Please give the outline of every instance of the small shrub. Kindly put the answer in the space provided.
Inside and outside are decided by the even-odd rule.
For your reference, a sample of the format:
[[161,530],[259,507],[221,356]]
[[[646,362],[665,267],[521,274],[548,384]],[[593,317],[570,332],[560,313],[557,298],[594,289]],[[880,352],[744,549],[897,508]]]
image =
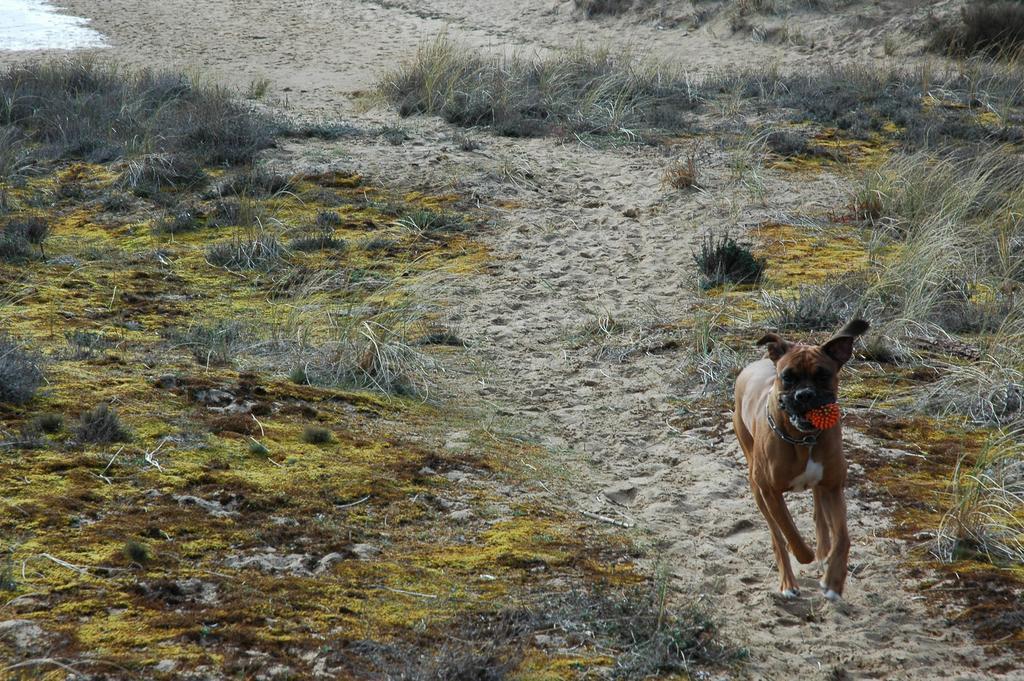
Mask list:
[[51,230],[51,224],[47,219],[37,216],[11,220],[4,229],[5,233],[22,238],[29,243],[39,247],[41,255],[45,255],[43,251],[43,245],[45,241],[49,237]]
[[270,271],[284,263],[287,251],[274,234],[259,232],[248,238],[236,238],[231,241],[214,244],[207,248],[206,259],[212,265],[232,270],[242,270],[246,269]]
[[702,288],[708,289],[725,284],[751,284],[759,282],[762,278],[767,265],[767,259],[754,256],[750,244],[737,241],[726,232],[717,237],[709,232],[703,236],[699,252],[693,254],[693,258],[698,268]]
[[326,428],[314,426],[306,426],[303,431],[302,440],[309,444],[327,444],[333,441],[333,437],[331,431]]
[[130,540],[124,543],[122,550],[122,554],[130,561],[139,565],[145,565],[152,560],[152,555],[148,546],[142,542],[135,540]]
[[130,435],[127,429],[122,425],[118,413],[104,402],[96,407],[83,413],[74,434],[79,442],[101,444],[126,441],[130,439]]
[[270,452],[269,448],[260,442],[253,439],[250,443],[249,448],[250,453],[256,456],[265,457],[269,456]]
[[590,18],[601,15],[616,15],[626,12],[632,8],[633,4],[633,0],[574,0],[575,7],[583,13],[585,17]]
[[404,128],[397,126],[385,126],[380,129],[378,134],[384,141],[393,146],[397,146],[401,145],[410,138]]
[[997,57],[1013,57],[1024,43],[1024,4],[1017,0],[976,0],[960,10],[959,23],[938,27],[931,43],[931,48],[959,55],[982,53]]
[[63,427],[63,416],[55,413],[40,414],[32,420],[32,428],[47,434],[54,434],[60,431]]
[[16,404],[23,404],[34,398],[39,388],[44,383],[44,375],[41,367],[42,357],[27,350],[11,336],[5,332],[0,332],[0,402]]
[[309,380],[304,367],[295,367],[289,372],[288,376],[289,380],[296,384],[303,385],[309,384]]
[[0,261],[15,263],[23,263],[31,259],[34,255],[34,250],[29,242],[23,234],[15,232],[9,232],[5,229],[0,235]]
[[768,148],[783,157],[789,157],[803,155],[809,153],[809,147],[807,139],[804,135],[791,130],[776,130],[771,132],[765,137],[765,141]]

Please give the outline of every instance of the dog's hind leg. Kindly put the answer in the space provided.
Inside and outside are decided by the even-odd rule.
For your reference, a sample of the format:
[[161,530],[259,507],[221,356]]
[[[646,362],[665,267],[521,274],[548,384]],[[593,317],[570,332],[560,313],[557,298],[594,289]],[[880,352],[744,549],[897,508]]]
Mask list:
[[787,598],[792,598],[799,595],[799,589],[791,566],[784,536],[769,511],[766,503],[758,486],[752,482],[751,486],[754,498],[758,507],[766,519],[771,534],[772,544],[777,566],[780,576],[780,593]]
[[830,530],[827,517],[822,507],[821,496],[821,491],[816,486],[813,490],[814,508],[814,517],[816,533],[816,538],[815,559],[820,562],[825,560],[829,555],[831,548],[831,541]]
[[833,542],[828,557],[828,565],[821,585],[826,598],[833,601],[837,600],[842,595],[846,579],[850,542],[847,529],[846,506],[842,487],[821,488],[821,505],[832,533]]

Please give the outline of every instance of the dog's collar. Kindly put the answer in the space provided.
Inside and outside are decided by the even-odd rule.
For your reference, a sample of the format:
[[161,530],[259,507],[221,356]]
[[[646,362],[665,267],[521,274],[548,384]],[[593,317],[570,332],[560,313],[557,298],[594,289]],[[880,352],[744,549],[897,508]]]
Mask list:
[[766,400],[766,411],[767,421],[774,434],[782,440],[790,444],[798,446],[805,446],[809,448],[813,448],[817,441],[821,431],[817,430],[810,434],[798,439],[787,434],[783,429],[779,427],[772,415],[770,407],[771,400]]

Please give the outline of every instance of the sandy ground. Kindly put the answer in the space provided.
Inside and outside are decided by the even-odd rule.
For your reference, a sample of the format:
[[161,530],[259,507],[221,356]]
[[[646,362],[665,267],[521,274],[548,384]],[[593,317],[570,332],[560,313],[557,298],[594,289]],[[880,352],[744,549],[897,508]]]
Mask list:
[[[506,140],[475,132],[483,147],[467,153],[451,142],[454,130],[435,120],[405,120],[412,141],[394,147],[371,135],[338,143],[313,142],[278,151],[281,162],[355,168],[388,183],[458,191],[501,215],[489,238],[496,257],[488,272],[461,284],[449,301],[451,323],[472,344],[464,365],[449,370],[449,390],[482,399],[505,427],[534,435],[552,451],[553,490],[571,507],[628,517],[679,590],[712,601],[728,636],[751,651],[747,674],[754,678],[993,679],[986,668],[995,663],[964,632],[928,615],[901,566],[911,547],[883,536],[888,520],[881,504],[860,499],[858,453],[879,446],[860,434],[850,434],[852,565],[845,604],[831,607],[817,594],[814,565],[797,569],[805,595],[790,603],[775,598],[776,578],[767,531],[748,493],[744,460],[729,429],[728,413],[682,414],[672,400],[695,390],[679,353],[634,355],[620,362],[600,355],[596,342],[580,342],[580,332],[605,315],[641,330],[646,319],[684,319],[695,301],[689,275],[693,241],[706,227],[742,228],[782,214],[821,214],[847,193],[849,179],[824,173],[810,178],[766,172],[763,204],[729,174],[727,152],[706,146],[704,191],[667,193],[660,181],[673,150],[650,148],[599,149],[551,140]],[[842,14],[790,22],[804,34],[800,44],[755,42],[718,21],[696,30],[672,18],[584,22],[572,15],[572,3],[526,0],[515,3],[393,0],[218,3],[64,0],[69,11],[89,18],[114,46],[104,53],[134,64],[192,66],[243,89],[253,78],[270,78],[272,93],[301,115],[344,116],[365,129],[400,121],[386,109],[361,110],[356,96],[424,40],[444,31],[469,45],[542,51],[587,42],[612,42],[709,69],[732,63],[770,62],[797,65],[836,59],[884,59],[883,36],[949,3],[862,2]],[[789,504],[805,537],[813,537],[809,496],[794,496]],[[616,510],[601,492],[615,485],[631,490],[628,508]],[[913,5],[913,13],[893,18],[893,7]],[[914,42],[903,40],[898,49],[913,52]]]

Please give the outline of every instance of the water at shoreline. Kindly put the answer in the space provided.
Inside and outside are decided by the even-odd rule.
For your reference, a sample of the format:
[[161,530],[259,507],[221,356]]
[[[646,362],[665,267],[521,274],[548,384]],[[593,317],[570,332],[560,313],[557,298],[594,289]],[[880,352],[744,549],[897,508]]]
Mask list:
[[47,49],[69,49],[106,46],[104,37],[98,32],[88,27],[86,19],[59,13],[50,3],[39,0],[0,0],[0,51]]

